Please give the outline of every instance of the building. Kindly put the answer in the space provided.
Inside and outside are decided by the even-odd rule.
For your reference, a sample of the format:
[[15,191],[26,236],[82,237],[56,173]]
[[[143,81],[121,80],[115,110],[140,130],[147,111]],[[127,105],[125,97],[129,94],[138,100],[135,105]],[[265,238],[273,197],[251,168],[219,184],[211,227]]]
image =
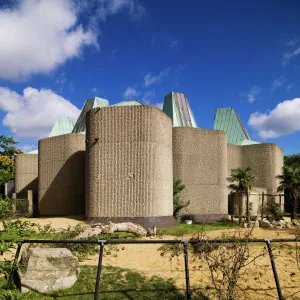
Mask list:
[[163,109],[145,105],[137,101],[125,101],[110,107],[108,100],[97,98],[86,100],[78,120],[67,118],[58,120],[54,126],[49,137],[39,141],[38,153],[24,154],[16,156],[16,193],[22,194],[29,188],[33,191],[41,215],[66,215],[83,214],[88,218],[104,222],[110,219],[114,221],[133,221],[145,226],[155,225],[159,227],[174,226],[173,211],[173,178],[180,178],[186,187],[182,195],[190,204],[185,214],[189,214],[198,222],[213,222],[228,216],[228,199],[227,178],[235,167],[251,167],[257,178],[256,187],[269,193],[275,193],[278,183],[276,177],[281,171],[283,160],[282,150],[276,144],[260,144],[251,140],[235,111],[231,109],[216,109],[214,129],[210,130],[198,128],[185,94],[172,92],[165,97]]

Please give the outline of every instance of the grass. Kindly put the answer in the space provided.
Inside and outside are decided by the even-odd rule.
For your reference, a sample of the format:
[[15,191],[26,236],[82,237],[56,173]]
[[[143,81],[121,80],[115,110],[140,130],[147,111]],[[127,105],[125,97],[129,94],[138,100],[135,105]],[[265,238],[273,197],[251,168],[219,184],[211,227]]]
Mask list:
[[181,224],[177,226],[172,228],[168,228],[158,229],[158,232],[163,235],[178,236],[194,234],[197,234],[198,232],[205,231],[216,230],[233,229],[238,228],[238,226],[229,222],[230,221],[222,221],[218,222],[209,224],[194,224],[190,225],[186,224]]
[[[116,300],[126,299],[143,300],[141,299],[150,300],[154,299],[177,300],[186,299],[185,291],[178,290],[172,279],[165,279],[155,276],[149,278],[137,272],[131,270],[108,266],[102,269],[99,293],[99,299]],[[23,299],[33,300],[40,299],[48,300],[53,299],[93,299],[96,277],[97,268],[89,266],[82,266],[81,271],[79,275],[78,280],[71,288],[51,293],[52,294],[43,295],[36,293],[21,294],[15,290],[13,292],[9,292],[5,296],[5,289],[6,281],[0,278],[0,299]],[[14,295],[11,297],[8,295],[10,294]]]

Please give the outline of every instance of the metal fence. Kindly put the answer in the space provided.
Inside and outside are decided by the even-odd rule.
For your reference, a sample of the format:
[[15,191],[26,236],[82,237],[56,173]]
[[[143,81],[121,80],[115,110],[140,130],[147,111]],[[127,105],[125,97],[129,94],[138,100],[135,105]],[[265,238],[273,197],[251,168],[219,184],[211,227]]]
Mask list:
[[[236,243],[265,243],[269,256],[278,296],[280,300],[284,299],[282,293],[271,245],[273,243],[284,243],[297,242],[300,240],[295,238],[296,239],[238,239],[234,240],[226,239],[201,240],[197,239],[185,240],[25,240],[18,242],[18,245],[13,262],[12,270],[8,279],[7,288],[8,291],[11,287],[13,278],[17,269],[17,265],[22,245],[27,244],[57,244],[61,243],[66,244],[95,244],[99,245],[99,254],[94,294],[94,299],[97,300],[99,292],[99,285],[101,278],[101,274],[103,263],[102,264],[104,248],[107,245],[143,244],[167,244],[172,245],[179,244],[183,245],[184,252],[185,279],[186,295],[186,299],[191,299],[192,295],[190,283],[190,277],[188,255],[188,245],[208,243],[211,244],[227,244],[235,242]],[[12,242],[11,240],[7,240],[4,242]]]

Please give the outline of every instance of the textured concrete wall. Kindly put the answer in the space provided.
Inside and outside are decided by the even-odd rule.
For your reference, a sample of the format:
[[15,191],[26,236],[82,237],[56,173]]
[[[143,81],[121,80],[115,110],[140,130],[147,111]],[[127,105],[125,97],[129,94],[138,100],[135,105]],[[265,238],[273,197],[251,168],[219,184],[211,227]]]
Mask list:
[[226,215],[228,211],[227,190],[227,184],[226,180],[227,174],[227,151],[226,134],[222,131],[179,127],[173,129],[173,165],[174,177],[182,180],[186,187],[182,193],[183,199],[191,201],[188,209],[191,214],[200,216],[211,214],[211,221],[214,215]]
[[27,198],[27,190],[33,190],[34,198],[37,197],[38,187],[38,154],[20,154],[15,157],[15,192],[17,193],[17,197],[22,198]]
[[61,215],[84,214],[85,198],[85,135],[81,134],[67,134],[39,140],[39,160],[38,164],[39,184],[39,211],[41,215]]
[[87,170],[86,191],[86,216],[90,218],[112,217],[121,218],[144,218],[172,216],[172,187],[173,183],[172,168],[172,121],[159,108],[147,106],[128,106],[122,107],[95,108],[87,113],[87,141],[86,166]]
[[244,167],[250,166],[256,176],[256,180],[254,185],[258,187],[266,188],[268,193],[272,193],[276,192],[279,182],[276,178],[277,175],[281,174],[281,170],[283,166],[283,153],[281,149],[275,144],[258,144],[252,145],[242,146],[243,164]]

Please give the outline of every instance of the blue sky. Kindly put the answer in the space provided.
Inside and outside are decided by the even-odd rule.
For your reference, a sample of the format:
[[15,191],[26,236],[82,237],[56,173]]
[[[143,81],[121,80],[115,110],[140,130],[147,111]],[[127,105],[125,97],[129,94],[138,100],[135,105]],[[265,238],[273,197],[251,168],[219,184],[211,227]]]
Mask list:
[[276,143],[288,154],[300,152],[300,1],[228,1],[164,0],[93,0],[89,1],[69,0],[29,0],[11,1],[1,1],[0,13],[0,133],[14,136],[24,150],[36,149],[37,140],[48,135],[56,118],[60,116],[77,116],[86,99],[96,96],[108,99],[112,104],[127,99],[136,99],[152,105],[160,105],[165,95],[171,91],[185,92],[200,128],[212,128],[215,108],[220,107],[232,107],[238,112],[252,139],[270,143]]

